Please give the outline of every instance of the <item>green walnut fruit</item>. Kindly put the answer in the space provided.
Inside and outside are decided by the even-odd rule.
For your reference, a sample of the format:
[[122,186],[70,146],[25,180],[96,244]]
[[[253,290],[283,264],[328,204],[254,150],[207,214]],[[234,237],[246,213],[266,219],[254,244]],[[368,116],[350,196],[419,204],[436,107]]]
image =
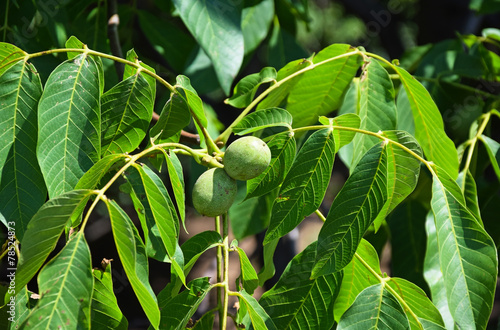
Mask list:
[[234,201],[237,190],[237,185],[235,180],[228,176],[222,168],[212,168],[203,173],[194,184],[192,196],[193,205],[200,214],[211,217],[220,215],[226,213]]
[[271,152],[266,143],[257,137],[248,136],[238,139],[230,144],[225,153],[224,158],[224,168],[228,175],[234,179],[245,181],[256,177],[262,173],[269,165],[271,158]]

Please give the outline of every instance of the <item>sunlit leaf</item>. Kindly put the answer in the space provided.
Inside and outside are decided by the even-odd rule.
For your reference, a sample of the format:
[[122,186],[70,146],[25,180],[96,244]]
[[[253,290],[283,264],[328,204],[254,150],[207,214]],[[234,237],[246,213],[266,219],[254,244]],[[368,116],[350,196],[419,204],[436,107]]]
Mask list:
[[259,286],[259,280],[256,272],[244,250],[240,247],[236,247],[239,256],[240,262],[240,269],[241,273],[239,278],[243,287],[249,294],[253,294],[254,290]]
[[[247,293],[245,290],[240,291],[238,296],[239,298],[240,306],[244,305],[248,313],[244,320],[246,327],[247,328],[263,330],[276,330],[278,329],[271,318],[255,298]],[[250,322],[253,327],[250,327]]]
[[102,135],[101,139],[102,143],[101,150],[102,155],[114,153],[126,153],[134,151],[139,145],[145,136],[151,120],[154,106],[154,95],[147,80],[141,74],[136,74],[120,82],[102,95],[101,104],[101,114],[102,122],[101,127]]
[[254,112],[246,116],[233,128],[233,132],[237,135],[243,135],[260,130],[268,127],[281,126],[287,127],[291,128],[292,120],[292,116],[286,110],[279,108],[270,108]]
[[171,184],[180,218],[185,230],[187,231],[185,227],[185,194],[184,179],[182,165],[175,153],[171,152],[166,158],[167,167],[170,181]]
[[76,213],[81,212],[90,197],[94,192],[87,190],[76,190],[64,194],[50,200],[43,205],[33,217],[29,223],[21,244],[21,253],[17,267],[16,278],[16,287],[19,291],[25,286],[38,271],[54,248],[66,225],[71,221],[71,217]]
[[463,192],[466,201],[466,205],[468,209],[476,219],[480,223],[482,224],[479,205],[477,188],[475,180],[470,171],[465,172],[461,171],[458,176],[457,183],[460,187]]
[[449,308],[457,325],[462,328],[479,327],[486,327],[492,308],[497,275],[497,254],[494,242],[481,225],[467,209],[464,202],[456,198],[455,192],[448,187],[459,187],[443,172],[440,177],[434,176],[433,180],[432,197],[431,205],[435,218],[440,261]]
[[95,189],[99,184],[101,180],[108,171],[114,166],[118,163],[126,159],[126,155],[122,154],[111,154],[104,157],[92,166],[80,179],[74,189]]
[[337,329],[377,329],[381,328],[394,329],[410,329],[410,325],[402,307],[394,295],[387,290],[383,284],[376,284],[362,291],[348,310],[343,315],[339,322]]
[[128,216],[120,207],[117,203],[111,200],[105,200],[108,210],[117,251],[128,279],[146,315],[154,328],[158,329],[160,318],[160,311],[158,307],[156,297],[149,282],[149,278],[148,261],[145,252],[145,248],[141,238],[136,228],[131,220]]
[[490,160],[493,168],[496,174],[498,179],[500,180],[500,143],[484,135],[483,134],[480,138],[482,142],[483,142],[485,146]]
[[50,198],[71,190],[75,187],[78,181],[100,158],[101,151],[100,138],[100,104],[98,68],[95,62],[91,57],[81,54],[71,60],[65,61],[52,72],[47,81],[38,108],[38,126],[39,132],[37,154],[40,166],[46,182]]
[[244,43],[245,55],[256,49],[259,44],[266,38],[272,21],[274,17],[274,0],[261,0],[263,1],[245,3],[242,12],[241,27],[244,38]]
[[405,89],[413,115],[415,126],[415,137],[421,146],[427,159],[433,162],[444,169],[454,180],[458,175],[458,159],[454,143],[445,133],[443,121],[439,110],[426,89],[406,71],[399,67],[395,67],[401,79],[402,84]]
[[[358,129],[360,125],[360,117],[355,114],[351,114],[347,113],[333,118],[329,118],[322,116],[318,117],[321,124],[327,125]],[[336,151],[339,151],[339,149],[347,145],[352,141],[355,136],[356,132],[351,130],[335,129],[334,131],[334,135],[336,146]]]
[[265,245],[274,239],[281,237],[292,230],[302,221],[304,217],[315,211],[320,205],[324,197],[331,173],[335,154],[335,144],[333,136],[333,130],[329,128],[325,128],[317,131],[311,135],[302,147],[296,157],[294,162],[283,183],[273,206],[271,221],[264,240]]
[[[47,191],[43,177],[36,157],[37,137],[37,105],[42,93],[42,87],[40,78],[33,65],[24,61],[19,61],[4,71],[0,78],[0,201],[0,212],[9,222],[14,221],[17,240],[22,240],[29,221],[46,199]],[[0,57],[3,49],[0,42]]]
[[90,310],[93,288],[92,268],[90,250],[85,239],[83,232],[79,232],[72,238],[56,257],[43,267],[38,277],[40,300],[21,327],[25,329],[44,329],[73,328],[90,329]]
[[115,295],[113,291],[113,280],[111,270],[111,263],[106,263],[102,262],[101,265],[105,267],[104,271],[100,269],[93,269],[94,283],[94,291],[92,296],[91,315],[91,328],[108,329],[128,329],[128,321],[122,313],[120,309]]
[[15,46],[15,45],[3,42],[0,42],[0,76],[12,66],[16,63],[19,63],[15,60],[23,58],[27,54],[23,50]]
[[342,102],[342,98],[357,70],[360,64],[360,59],[359,55],[341,56],[354,50],[351,46],[344,44],[334,44],[320,51],[312,60],[314,64],[318,66],[313,70],[308,71],[303,74],[300,79],[291,89],[287,101],[287,109],[292,115],[294,119],[293,126],[298,127],[310,125],[316,123],[319,116],[326,115],[337,109]]
[[302,252],[293,258],[274,287],[268,291],[264,293],[259,302],[273,321],[277,328],[282,329],[330,329],[334,323],[333,314],[334,303],[340,288],[340,283],[342,280],[342,272],[321,276],[313,280],[310,279],[311,273],[314,263],[316,243],[312,243]]
[[337,272],[347,265],[351,260],[364,234],[381,210],[387,199],[387,148],[383,142],[371,148],[360,161],[336,197],[327,216],[325,223],[319,232],[315,267],[312,273],[313,278],[326,274]]
[[239,108],[244,108],[248,106],[253,100],[258,89],[262,84],[271,82],[275,81],[277,75],[276,70],[272,67],[264,67],[259,73],[251,74],[243,78],[238,82],[234,88],[233,94],[230,98],[226,99],[225,103],[229,104],[234,107]]

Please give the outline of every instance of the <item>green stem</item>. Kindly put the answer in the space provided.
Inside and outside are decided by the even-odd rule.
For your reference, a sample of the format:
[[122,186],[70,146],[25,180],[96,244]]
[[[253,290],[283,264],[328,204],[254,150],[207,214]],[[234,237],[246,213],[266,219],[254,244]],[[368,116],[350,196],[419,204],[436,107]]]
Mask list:
[[[466,162],[463,169],[466,173],[469,170],[473,155],[478,139],[481,139],[481,136],[485,129],[491,117],[492,112],[491,111],[481,116],[480,119],[483,119],[478,129],[476,134],[470,141],[467,157]],[[465,181],[464,179],[464,183],[465,185]]]
[[228,300],[229,294],[229,249],[228,226],[228,218],[227,213],[222,215],[223,246],[224,260],[223,272],[224,271],[223,279],[224,287],[224,303],[222,312],[222,318],[220,321],[223,330],[227,329],[227,318],[228,308],[229,298]]
[[3,39],[2,39],[5,43],[6,39],[6,35],[8,26],[8,20],[9,4],[9,0],[7,0],[6,3],[4,19],[4,24],[2,28],[3,32]]
[[[151,76],[157,80],[165,86],[172,92],[176,92],[175,88],[162,78],[155,73],[141,66],[140,63],[136,63],[119,57],[96,51],[87,48],[83,49],[77,48],[62,48],[60,49],[54,49],[30,54],[26,55],[26,59],[29,59],[46,55],[58,53],[77,52],[84,53],[109,59],[111,60],[129,65]],[[4,65],[7,65],[11,62],[8,62]],[[12,61],[16,61],[20,59],[16,59]]]
[[[223,309],[222,294],[223,286],[218,286],[223,283],[223,278],[222,273],[223,273],[221,269],[223,265],[223,255],[222,250],[224,246],[220,245],[217,248],[217,303],[219,311],[219,318],[222,319],[223,315]],[[222,236],[221,228],[220,223],[220,218],[218,215],[215,219],[215,227],[218,234]],[[220,328],[222,330],[222,324],[223,323],[219,322]]]
[[308,66],[303,69],[296,72],[278,81],[274,84],[269,87],[254,99],[240,114],[224,132],[220,134],[216,141],[226,142],[232,132],[233,127],[237,125],[256,105],[270,93],[288,81],[308,71],[312,70],[317,67],[325,64],[342,58],[349,57],[355,55],[360,55],[364,56],[360,50],[357,49],[354,51],[336,56],[317,63],[312,63]]

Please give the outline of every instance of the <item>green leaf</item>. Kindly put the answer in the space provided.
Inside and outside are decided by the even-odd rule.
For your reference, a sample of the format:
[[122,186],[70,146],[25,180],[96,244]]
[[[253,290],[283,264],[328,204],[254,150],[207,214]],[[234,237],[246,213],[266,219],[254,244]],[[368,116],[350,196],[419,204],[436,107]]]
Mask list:
[[33,217],[29,223],[21,244],[22,247],[16,274],[16,287],[19,291],[27,284],[38,271],[54,248],[66,225],[71,221],[71,217],[82,211],[89,198],[94,192],[87,190],[74,190],[50,200],[43,205]]
[[259,285],[259,280],[256,272],[250,261],[247,256],[244,250],[236,246],[239,257],[240,263],[240,274],[239,279],[245,291],[252,295],[254,291]]
[[121,163],[124,162],[127,156],[124,154],[112,154],[104,157],[92,166],[80,179],[74,189],[96,189],[104,175],[108,173],[112,167]]
[[470,9],[474,10],[479,14],[490,14],[497,13],[500,9],[500,2],[497,0],[471,0],[469,4]]
[[484,144],[486,148],[487,152],[493,168],[498,179],[500,180],[500,144],[494,140],[484,135],[481,135],[480,139]]
[[[377,275],[382,276],[378,255],[376,250],[369,242],[364,239],[362,239],[356,251],[356,257],[352,259],[350,263],[343,269],[343,277],[338,295],[334,305],[334,311],[335,321],[338,322],[347,309],[350,307],[360,292],[373,285],[380,283],[380,280],[371,272],[375,272]],[[366,266],[367,264],[371,269]]]
[[279,194],[273,206],[271,221],[264,240],[265,245],[274,239],[281,237],[292,230],[302,221],[304,217],[315,211],[320,205],[325,194],[333,166],[335,151],[335,145],[332,128],[326,128],[314,132],[303,145],[298,154],[280,189]]
[[270,290],[264,293],[259,302],[279,329],[330,329],[334,322],[333,315],[334,303],[340,288],[340,283],[342,280],[342,272],[321,276],[313,280],[310,279],[311,271],[314,265],[316,242],[310,245],[302,252],[293,258],[286,268],[276,285]]
[[94,285],[94,289],[92,297],[91,313],[91,327],[101,329],[128,329],[128,322],[120,309],[115,295],[113,291],[113,282],[111,270],[111,263],[102,261],[101,265],[105,267],[104,271],[100,269],[93,269]]
[[377,329],[381,328],[394,329],[410,329],[410,325],[402,307],[396,298],[385,288],[384,284],[376,284],[362,291],[357,297],[353,304],[343,315],[336,329]]
[[194,330],[200,330],[213,329],[215,317],[215,313],[211,311],[203,315],[200,319],[196,321],[195,325],[190,329]]
[[203,102],[194,89],[191,85],[189,78],[180,74],[176,79],[176,87],[179,92],[179,94],[185,101],[188,105],[192,116],[195,121],[200,137],[201,138],[204,136],[200,129],[199,124],[206,128],[208,123],[203,106]]
[[25,329],[51,329],[64,328],[75,329],[79,328],[90,329],[90,310],[93,288],[92,265],[90,251],[84,236],[83,232],[78,232],[67,244],[56,257],[44,266],[38,277],[40,299],[35,307],[21,327]]
[[[143,68],[155,73],[155,69],[148,65],[138,60],[138,56],[134,49],[132,49],[127,52],[126,59],[132,62],[139,64]],[[152,98],[154,99],[156,95],[156,78],[141,71],[140,75],[147,80],[148,83],[152,92]],[[135,67],[130,65],[125,65],[123,77],[123,80],[125,80],[132,76],[136,76],[139,70]]]
[[[387,71],[375,60],[370,60],[366,66],[360,81],[360,106],[358,115],[361,119],[360,129],[376,132],[396,129],[397,115],[394,86]],[[354,151],[353,160],[350,168],[354,168],[357,163],[368,149],[380,141],[375,137],[364,134],[356,134],[353,141]]]
[[279,239],[276,239],[263,246],[263,265],[258,274],[259,280],[259,286],[264,286],[265,282],[273,277],[275,273],[274,258],[274,254],[279,241]]
[[103,156],[108,154],[117,153],[126,153],[134,151],[139,145],[143,139],[149,126],[152,116],[154,104],[154,95],[147,80],[141,74],[136,74],[120,82],[102,95],[101,104],[101,116],[102,120],[101,131],[101,152]]
[[161,179],[150,169],[145,165],[142,166],[136,164],[132,165],[133,170],[127,171],[127,176],[136,194],[144,209],[145,223],[142,224],[146,239],[146,245],[149,249],[151,243],[153,250],[160,251],[160,255],[154,255],[154,257],[161,257],[163,248],[167,253],[169,258],[173,259],[178,242],[179,230],[179,222],[175,208]]
[[433,162],[447,172],[454,180],[458,175],[458,159],[454,143],[445,133],[443,121],[439,110],[426,89],[404,69],[395,66],[395,69],[400,76],[401,82],[405,89],[413,114],[415,126],[415,137],[421,146],[427,159]]
[[158,307],[156,297],[149,283],[148,270],[148,261],[145,252],[145,248],[137,230],[130,218],[120,207],[117,203],[111,200],[105,200],[109,213],[115,244],[122,264],[131,285],[146,315],[154,328],[158,329],[160,321],[160,311]]
[[274,17],[274,0],[263,0],[261,1],[245,1],[243,10],[242,11],[241,27],[244,39],[244,45],[245,55],[255,50],[260,43],[265,39],[268,34],[271,23]]
[[[47,190],[36,156],[37,138],[37,105],[42,93],[42,84],[34,66],[24,61],[19,61],[4,71],[0,78],[0,102],[1,106],[0,117],[0,201],[0,213],[9,221],[15,221],[16,236],[18,240],[22,240],[28,223],[31,218],[46,200]],[[0,43],[0,56],[2,50]]]
[[312,273],[313,278],[326,274],[337,272],[346,266],[351,260],[360,242],[366,231],[378,215],[387,199],[387,149],[384,143],[379,143],[370,149],[360,161],[336,197],[330,209],[325,222],[318,235],[318,243],[316,259],[316,264]]
[[[320,123],[327,125],[345,127],[358,129],[360,125],[360,117],[355,114],[351,114],[347,113],[333,118],[327,118],[323,116],[319,117]],[[352,141],[356,134],[356,132],[350,130],[334,129],[334,135],[336,146],[336,153],[341,148],[347,145]]]
[[188,322],[208,293],[210,288],[209,278],[207,277],[195,279],[188,284],[188,288],[168,301],[161,312],[161,316],[160,329],[169,329],[184,330]]
[[268,227],[271,216],[271,212],[273,203],[278,191],[276,189],[267,194],[251,199],[245,199],[245,194],[246,192],[243,185],[238,190],[236,198],[228,213],[231,224],[232,231],[236,239],[239,240],[259,233],[263,231]]
[[[260,102],[257,108],[258,110],[280,106],[286,98],[292,88],[301,78],[299,71],[303,70],[312,64],[311,61],[305,60],[296,60],[287,64],[282,68],[278,71],[276,81],[281,83],[269,93],[264,100]],[[292,75],[296,74],[299,76],[295,76],[285,81],[280,81]]]
[[170,181],[174,195],[178,211],[185,231],[187,232],[185,225],[185,194],[184,179],[182,165],[176,154],[174,152],[170,152],[165,158],[166,158],[167,167]]
[[278,330],[272,319],[266,312],[256,299],[244,290],[241,290],[238,295],[240,306],[244,305],[248,313],[244,321],[246,325],[246,328],[249,328],[250,322],[254,329],[263,330]]
[[99,81],[97,65],[91,57],[82,54],[71,60],[65,61],[52,72],[47,81],[38,108],[38,128],[39,132],[37,154],[40,166],[46,182],[50,199],[74,188],[79,180],[100,158],[101,151],[100,140]]
[[0,76],[12,66],[17,63],[16,59],[21,59],[27,54],[23,50],[15,46],[15,45],[3,42],[0,42]]
[[[102,62],[101,57],[95,55],[91,55],[92,59],[96,62],[99,78],[100,92],[100,96],[104,91],[105,79],[104,75],[104,71]],[[66,48],[88,49],[86,45],[74,36],[71,36],[65,43]],[[72,59],[83,53],[79,52],[67,52],[68,59]]]
[[183,22],[211,60],[223,91],[228,94],[232,83],[242,64],[244,52],[244,41],[241,26],[242,2],[225,3],[203,0],[204,1],[190,0],[174,0],[173,3],[178,11]]
[[287,109],[292,115],[294,119],[293,127],[300,127],[316,123],[319,116],[326,115],[339,108],[345,92],[359,67],[360,61],[360,55],[344,56],[333,60],[336,56],[341,56],[354,50],[350,45],[342,44],[334,44],[320,51],[312,60],[317,67],[304,73],[301,78],[291,89],[287,101]]
[[[20,328],[21,324],[26,320],[33,309],[35,307],[38,300],[31,298],[32,292],[28,291],[26,285],[15,297],[15,301],[13,302],[15,306],[14,314],[10,313],[10,306],[6,304],[3,308],[9,308],[8,314],[9,318],[13,317],[14,321],[10,323],[10,328],[6,326],[6,329],[16,329]],[[7,323],[9,321],[6,319]]]
[[476,183],[474,178],[468,169],[468,172],[461,171],[458,176],[457,183],[460,187],[463,192],[466,202],[467,208],[479,223],[482,224],[479,205],[477,189]]
[[287,127],[291,129],[292,120],[292,116],[286,110],[279,108],[270,108],[254,112],[246,116],[233,128],[233,132],[237,135],[244,135],[253,132],[261,130],[268,127],[282,126]]
[[411,108],[410,102],[406,92],[404,88],[400,88],[397,97],[396,101],[398,114],[397,115],[397,129],[400,130],[406,131],[414,136],[415,134],[415,122],[413,118],[413,114]]
[[421,329],[422,325],[421,320],[427,320],[439,327],[444,328],[444,324],[441,315],[437,309],[426,295],[424,291],[413,283],[401,278],[392,278],[386,282],[388,286],[392,288],[397,293],[399,301],[403,300],[409,310],[404,309],[412,329]]
[[194,39],[190,36],[188,32],[174,24],[173,20],[155,15],[155,13],[144,10],[137,10],[140,26],[144,33],[145,37],[149,40],[156,51],[158,51],[173,68],[176,72],[180,72],[184,70],[189,60],[189,54],[194,50],[196,43]]
[[246,199],[261,196],[270,192],[278,187],[284,180],[291,167],[295,157],[296,151],[296,143],[293,132],[282,132],[271,137],[267,144],[271,152],[271,160],[269,165],[264,172],[255,178],[247,181],[247,194]]
[[445,286],[439,258],[439,252],[436,229],[433,213],[429,211],[426,220],[427,245],[424,263],[424,277],[428,284],[431,292],[433,304],[437,307],[443,319],[447,329],[453,329],[455,325],[454,321],[449,309]]
[[459,188],[447,174],[442,172],[441,176],[434,176],[431,205],[435,218],[440,261],[450,311],[458,327],[465,328],[477,327],[482,328],[486,327],[492,309],[497,275],[497,254],[495,244],[482,226],[467,209],[463,201],[456,198],[454,193],[448,186]]
[[244,108],[248,106],[253,100],[258,89],[261,85],[265,83],[274,82],[277,75],[276,70],[272,67],[265,67],[258,73],[251,74],[241,79],[235,86],[233,91],[233,95],[229,98],[225,100],[225,103],[229,104],[234,107],[239,108]]
[[393,276],[402,277],[416,284],[422,288],[428,287],[423,278],[423,271],[424,259],[426,251],[426,244],[425,221],[427,211],[419,202],[412,200],[407,200],[395,209],[389,216],[387,220],[391,233],[391,244],[392,258],[391,267]]
[[191,119],[190,111],[185,99],[173,92],[170,97],[170,98],[164,106],[157,122],[151,129],[149,133],[150,139],[155,139],[154,143],[157,144],[168,142],[178,142],[179,140],[181,130],[189,124]]

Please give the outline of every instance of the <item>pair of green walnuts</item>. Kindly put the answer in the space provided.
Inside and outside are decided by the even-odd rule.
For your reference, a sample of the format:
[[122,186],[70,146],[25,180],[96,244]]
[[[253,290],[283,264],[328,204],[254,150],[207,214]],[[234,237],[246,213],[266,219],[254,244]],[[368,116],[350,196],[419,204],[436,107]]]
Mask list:
[[246,181],[259,176],[269,165],[271,158],[271,153],[269,148],[265,142],[256,137],[249,136],[238,139],[229,145],[223,157],[224,168],[212,168],[204,172],[194,184],[192,198],[193,205],[198,212],[203,215],[212,217],[226,213],[233,203],[236,196],[237,188],[236,180]]

